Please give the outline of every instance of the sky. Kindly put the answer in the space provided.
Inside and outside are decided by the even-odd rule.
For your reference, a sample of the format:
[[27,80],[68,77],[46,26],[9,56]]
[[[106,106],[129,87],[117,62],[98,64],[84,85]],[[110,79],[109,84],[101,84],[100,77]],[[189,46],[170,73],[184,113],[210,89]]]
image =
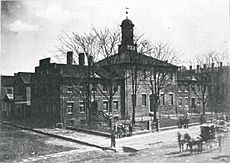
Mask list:
[[39,65],[39,60],[47,57],[51,57],[51,61],[56,62],[54,55],[55,48],[58,44],[58,37],[64,33],[69,33],[73,32],[82,33],[88,33],[92,26],[99,28],[115,28],[120,25],[122,21],[126,16],[126,7],[129,7],[128,16],[135,25],[134,32],[140,34],[144,34],[144,37],[153,42],[162,42],[166,43],[180,54],[184,64],[186,64],[196,55],[208,53],[212,50],[228,54],[230,50],[229,45],[229,0],[135,0],[67,0],[63,1],[57,0],[24,0],[19,1],[1,1],[1,67],[0,71],[2,75],[12,75],[18,72],[34,72],[34,68]]

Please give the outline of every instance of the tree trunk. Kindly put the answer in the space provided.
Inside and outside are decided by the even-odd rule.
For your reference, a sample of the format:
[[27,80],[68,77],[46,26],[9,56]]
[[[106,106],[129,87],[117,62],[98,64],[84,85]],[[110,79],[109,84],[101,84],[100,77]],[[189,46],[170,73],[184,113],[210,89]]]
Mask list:
[[135,124],[135,115],[136,101],[136,95],[137,94],[133,95],[132,104],[133,102],[133,107],[132,120],[132,124]]
[[203,111],[203,115],[205,115],[205,102],[202,103]]
[[112,113],[112,104],[113,98],[110,94],[109,101],[109,113],[113,114]]

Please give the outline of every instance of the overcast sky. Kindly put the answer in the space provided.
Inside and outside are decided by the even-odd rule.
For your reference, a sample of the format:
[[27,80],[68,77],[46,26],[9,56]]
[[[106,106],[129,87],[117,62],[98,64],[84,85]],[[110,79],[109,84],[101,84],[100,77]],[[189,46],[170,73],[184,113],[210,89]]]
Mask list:
[[34,72],[34,67],[39,65],[39,59],[50,57],[54,60],[52,51],[54,51],[57,44],[58,36],[64,31],[68,33],[72,31],[80,33],[89,32],[92,25],[98,28],[102,28],[106,27],[113,28],[121,24],[122,20],[125,19],[125,7],[129,7],[129,17],[135,25],[135,33],[143,33],[146,38],[154,42],[159,41],[167,43],[183,55],[183,59],[187,61],[195,55],[206,53],[212,50],[215,50],[220,52],[229,53],[229,0],[134,0],[67,0],[63,1],[49,0],[37,0],[29,1],[24,1],[9,1],[1,3],[1,73],[5,75],[12,75],[17,72]]

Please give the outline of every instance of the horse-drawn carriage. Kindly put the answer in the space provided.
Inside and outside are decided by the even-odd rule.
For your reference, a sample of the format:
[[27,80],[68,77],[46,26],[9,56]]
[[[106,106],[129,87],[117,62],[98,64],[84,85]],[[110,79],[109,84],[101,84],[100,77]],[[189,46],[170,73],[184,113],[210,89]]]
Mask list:
[[215,125],[213,124],[203,124],[200,126],[201,132],[200,136],[202,137],[203,141],[207,142],[207,141],[215,139]]
[[193,146],[197,146],[198,148],[198,152],[202,152],[203,148],[203,145],[208,142],[211,142],[212,144],[212,141],[215,142],[215,125],[213,124],[204,124],[200,126],[201,131],[200,134],[195,137],[190,136],[187,132],[183,135],[180,133],[178,133],[178,140],[180,151],[183,151],[183,147],[185,143],[187,147],[186,149],[186,151],[189,147],[191,152],[193,151]]

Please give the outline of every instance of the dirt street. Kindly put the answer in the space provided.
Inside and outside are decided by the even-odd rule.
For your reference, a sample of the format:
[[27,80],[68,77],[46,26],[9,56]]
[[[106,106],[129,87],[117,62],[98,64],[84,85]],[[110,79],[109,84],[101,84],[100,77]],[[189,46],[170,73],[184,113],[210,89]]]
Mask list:
[[[230,134],[228,133],[224,139],[222,149],[219,148],[218,143],[208,144],[204,145],[204,150],[202,153],[198,153],[196,150],[191,154],[189,151],[179,152],[179,148],[177,142],[178,141],[173,141],[162,143],[164,142],[159,142],[155,144],[152,144],[150,148],[140,151],[128,153],[118,154],[109,155],[99,158],[97,157],[90,160],[77,160],[80,161],[89,163],[102,162],[128,162],[137,163],[144,162],[146,163],[151,162],[161,163],[159,162],[168,163],[180,162],[182,163],[186,162],[197,163],[205,163],[203,162],[214,163],[221,162],[225,163],[230,162],[230,143],[229,145],[230,138]],[[78,161],[74,161],[72,162],[76,162]]]

